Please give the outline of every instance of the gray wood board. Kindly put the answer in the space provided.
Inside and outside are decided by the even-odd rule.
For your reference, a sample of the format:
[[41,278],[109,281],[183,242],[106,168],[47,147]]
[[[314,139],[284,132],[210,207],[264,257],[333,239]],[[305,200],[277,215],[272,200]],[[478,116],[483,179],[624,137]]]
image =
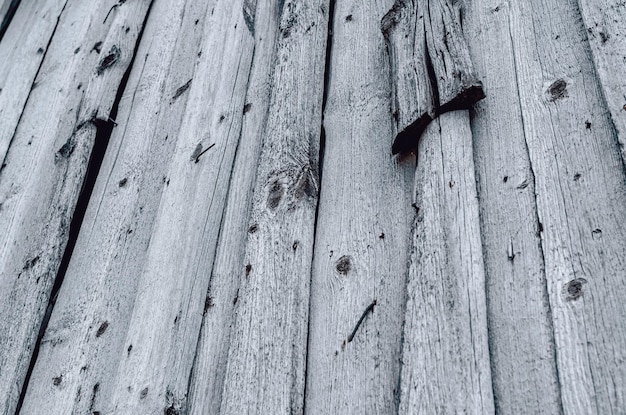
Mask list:
[[626,230],[626,177],[614,126],[610,119],[588,45],[577,2],[568,1],[553,4],[527,3],[511,4],[510,15],[512,40],[517,72],[520,99],[526,141],[535,179],[539,222],[543,225],[542,240],[548,291],[553,317],[557,359],[564,413],[621,413],[626,406],[626,365],[618,363],[626,361],[626,304],[616,287],[624,286],[626,275],[625,250]]
[[[398,381],[400,370],[401,337],[404,312],[410,225],[413,214],[411,199],[415,157],[408,155],[402,158],[392,156],[390,146],[394,131],[390,108],[391,92],[390,66],[384,37],[379,27],[380,20],[393,2],[339,0],[335,4],[326,106],[324,112],[325,145],[321,192],[316,233],[311,292],[306,398],[306,412],[354,414],[373,413],[395,413]],[[365,317],[354,334],[350,337],[363,313]]]
[[460,413],[483,414],[494,413],[494,406],[489,355],[484,270],[474,166],[472,142],[468,111],[454,111],[441,115],[428,126],[419,144],[415,182],[415,204],[417,212],[412,228],[412,250],[408,278],[408,296],[404,327],[399,413],[456,414]]
[[[87,413],[110,413],[113,388],[119,364],[132,350],[125,340],[139,281],[138,277],[144,264],[163,189],[168,185],[168,169],[177,140],[200,49],[207,4],[179,0],[175,2],[157,1],[154,5],[125,91],[121,99],[117,119],[118,127],[114,129],[83,223],[81,231],[39,351],[22,409],[22,414],[36,413],[44,406],[50,414]],[[154,392],[149,391],[149,399],[154,399]]]
[[244,14],[253,29],[255,38],[255,49],[246,98],[246,106],[241,135],[232,174],[227,203],[221,227],[215,261],[213,265],[209,289],[206,295],[203,321],[190,385],[188,410],[190,414],[219,414],[230,340],[230,336],[239,289],[246,272],[245,251],[248,232],[254,232],[256,228],[250,227],[249,219],[256,176],[269,109],[272,87],[272,76],[276,62],[276,47],[280,19],[279,0],[259,2],[256,8],[254,2],[244,1]]
[[321,127],[323,87],[329,7],[328,0],[285,1],[282,7],[270,107],[254,190],[250,222],[253,232],[249,232],[245,253],[245,268],[239,271],[239,278],[243,281],[236,297],[236,318],[233,326],[221,404],[221,414],[257,413],[298,414],[303,412],[310,285],[316,211],[319,187],[319,146]]
[[[5,159],[5,166],[0,175],[0,229],[4,230],[0,236],[0,350],[0,413],[12,412],[15,408],[50,295],[68,239],[69,227],[83,182],[98,129],[108,119],[121,81],[131,61],[150,1],[133,2],[117,7],[117,11],[105,22],[105,17],[115,2],[105,0],[96,7],[81,1],[71,1],[50,43],[44,51],[46,56],[29,93],[29,98]],[[102,54],[92,49],[95,42],[101,42]]]
[[543,253],[540,243],[540,233],[535,196],[535,185],[526,143],[516,75],[517,71],[511,36],[510,5],[497,1],[464,2],[464,28],[474,63],[485,88],[486,98],[474,107],[471,122],[473,135],[477,186],[480,205],[481,227],[486,275],[486,287],[493,388],[497,412],[506,413],[560,413],[560,392],[557,375],[550,308],[547,296]]

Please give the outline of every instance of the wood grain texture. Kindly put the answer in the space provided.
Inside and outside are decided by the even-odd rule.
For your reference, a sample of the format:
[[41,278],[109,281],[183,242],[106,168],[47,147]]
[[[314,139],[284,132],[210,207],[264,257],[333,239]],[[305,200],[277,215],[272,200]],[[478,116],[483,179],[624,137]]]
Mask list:
[[617,137],[622,151],[622,156],[626,161],[626,30],[623,25],[626,20],[626,3],[620,0],[579,0],[578,2],[587,33],[597,77],[602,87],[603,95],[617,133]]
[[459,3],[452,0],[422,0],[419,8],[424,15],[424,27],[426,32],[427,58],[432,66],[431,83],[436,84],[435,94],[435,102],[438,114],[457,109],[468,109],[476,102],[485,97],[482,86],[476,75],[459,19]]
[[250,223],[257,231],[248,234],[245,258],[246,268],[239,271],[242,285],[233,301],[237,303],[235,323],[233,327],[221,405],[221,414],[259,413],[298,414],[303,412],[310,281],[315,219],[319,188],[318,165],[324,71],[329,5],[327,0],[308,0],[299,2],[286,1],[281,9],[280,29],[270,108],[256,180]]
[[[402,159],[391,156],[388,147],[394,133],[390,111],[391,86],[385,40],[378,26],[381,17],[389,8],[392,2],[339,0],[335,3],[332,45],[329,66],[327,100],[324,112],[325,144],[321,195],[318,214],[311,291],[306,398],[306,412],[354,414],[373,413],[395,413],[400,364],[401,338],[404,311],[410,222],[412,216],[411,195],[415,158],[408,156]],[[348,341],[364,311],[366,316]],[[375,299],[376,305],[366,312]]]
[[[50,43],[8,153],[0,177],[0,228],[6,230],[0,237],[0,326],[2,333],[0,356],[1,377],[0,390],[0,413],[14,410],[54,282],[68,238],[69,226],[86,172],[97,132],[102,123],[91,115],[99,112],[107,119],[124,73],[128,67],[149,5],[147,1],[133,2],[122,6],[118,15],[103,23],[112,2],[103,2],[96,8],[76,0],[61,17],[59,27]],[[97,70],[105,58],[90,48],[97,40],[112,48],[115,44],[120,54],[103,73]],[[99,100],[91,99],[87,94],[96,90],[101,83],[109,87],[98,95]]]
[[21,0],[0,0],[0,41],[3,36],[11,22],[16,10],[20,4]]
[[412,227],[412,249],[408,278],[408,297],[404,326],[399,413],[450,414],[464,413],[485,414],[494,412],[489,355],[484,270],[470,126],[468,111],[456,111],[441,115],[428,126],[419,145],[415,182],[415,204],[417,212]]
[[45,55],[49,43],[57,27],[60,18],[67,0],[49,0],[44,2],[25,1],[17,12],[13,19],[14,23],[10,26],[0,42],[0,54],[3,58],[0,62],[0,117],[2,121],[0,125],[0,162],[4,162],[10,144],[13,139],[21,116]]
[[535,179],[539,221],[543,226],[542,241],[550,302],[553,317],[558,366],[564,413],[621,413],[626,406],[625,397],[626,365],[620,364],[626,360],[626,306],[617,287],[623,286],[625,277],[624,249],[626,212],[626,178],[614,128],[608,114],[586,41],[586,35],[576,2],[570,1],[552,5],[522,3],[512,5],[510,14],[513,43],[526,141]]
[[416,147],[417,141],[429,122],[436,116],[437,107],[427,65],[426,35],[424,25],[424,11],[421,2],[414,0],[397,0],[389,11],[383,17],[381,23],[382,31],[387,41],[391,65],[392,97],[392,109],[395,122],[395,128],[392,149],[393,154],[408,151]]
[[540,243],[540,231],[536,205],[534,179],[525,139],[523,117],[520,106],[516,69],[511,33],[509,6],[498,1],[465,2],[464,27],[474,63],[484,85],[486,98],[475,106],[471,122],[473,134],[477,188],[480,204],[481,230],[484,254],[492,376],[496,411],[502,413],[561,413],[561,400],[556,365],[551,312],[547,295],[543,253]]
[[[112,392],[119,362],[132,352],[125,340],[137,290],[138,278],[145,260],[163,189],[168,185],[167,173],[180,128],[199,51],[207,7],[205,3],[179,1],[175,2],[157,1],[153,6],[117,116],[118,127],[113,132],[76,245],[49,323],[41,343],[38,359],[33,371],[22,408],[22,414],[37,413],[42,406],[51,414],[86,413],[110,413]],[[53,379],[60,379],[58,386]]]
[[255,50],[246,97],[246,104],[241,136],[230,182],[228,197],[220,232],[215,260],[212,270],[210,284],[205,300],[203,321],[189,391],[188,414],[219,414],[230,340],[231,328],[234,322],[235,299],[246,271],[246,264],[244,260],[247,234],[257,230],[249,224],[251,206],[257,171],[269,110],[272,87],[272,77],[276,60],[276,45],[279,32],[279,1],[259,1],[255,10],[253,2],[245,1],[243,11],[248,27],[252,27],[255,38]]
[[241,2],[215,1],[207,5],[209,11],[204,26],[201,55],[188,94],[188,101],[169,169],[145,260],[139,272],[134,306],[130,315],[123,350],[118,351],[119,365],[112,389],[110,408],[114,413],[176,413],[184,411],[187,405],[187,390],[197,345],[208,286],[234,158],[239,141],[245,103],[245,97],[254,45],[253,39],[244,21]]

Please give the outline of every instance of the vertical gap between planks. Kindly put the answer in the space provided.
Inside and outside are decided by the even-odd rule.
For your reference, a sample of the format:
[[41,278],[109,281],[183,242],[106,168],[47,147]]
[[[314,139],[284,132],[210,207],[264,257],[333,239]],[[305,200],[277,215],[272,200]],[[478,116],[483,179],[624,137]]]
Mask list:
[[[108,145],[114,127],[119,105],[122,98],[142,40],[143,33],[153,5],[153,0],[151,0],[134,48],[131,60],[120,82],[107,120],[93,119],[89,121],[95,125],[96,133],[85,176],[69,228],[68,240],[50,295],[44,317],[41,323],[37,338],[22,387],[16,408],[15,415],[19,415],[24,401],[32,373],[37,360],[41,342],[46,330],[55,305],[57,296],[62,284],[74,250],[82,224]],[[48,45],[46,52],[53,37],[66,5],[64,5]]]
[[[319,189],[316,204],[313,232],[313,246],[311,260],[311,264],[313,264],[316,252],[317,233],[322,182],[326,141],[326,136],[324,124],[324,116],[328,95],[332,65],[331,59],[332,55],[333,35],[335,16],[335,5],[337,0],[329,0],[328,20],[324,76],[323,87],[322,111],[320,134],[318,164],[318,183]],[[303,415],[306,414],[307,391],[308,377],[309,357],[311,317],[311,290],[309,290],[308,320],[307,323],[307,338],[304,374],[303,409]],[[311,265],[309,286],[311,287],[314,269]]]
[[15,14],[19,5],[20,5],[21,0],[12,0],[6,11],[4,17],[0,23],[0,43],[3,37]]

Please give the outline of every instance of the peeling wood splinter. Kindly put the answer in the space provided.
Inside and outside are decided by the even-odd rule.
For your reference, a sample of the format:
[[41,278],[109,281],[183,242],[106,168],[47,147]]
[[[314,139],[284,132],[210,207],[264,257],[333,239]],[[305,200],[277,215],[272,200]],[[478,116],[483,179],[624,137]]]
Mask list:
[[369,314],[367,313],[373,312],[373,310],[378,301],[374,300],[366,309],[362,314],[360,318],[356,324],[352,332],[349,336],[348,339],[348,343],[350,343],[353,339],[358,329],[367,315]]
[[393,89],[392,111],[394,118],[395,133],[392,148],[393,154],[415,150],[419,138],[432,120],[445,112],[461,109],[468,109],[475,103],[485,97],[482,85],[475,73],[467,45],[458,17],[457,8],[451,0],[419,0],[415,1],[403,0],[396,0],[395,4],[382,20],[381,28],[389,47]]

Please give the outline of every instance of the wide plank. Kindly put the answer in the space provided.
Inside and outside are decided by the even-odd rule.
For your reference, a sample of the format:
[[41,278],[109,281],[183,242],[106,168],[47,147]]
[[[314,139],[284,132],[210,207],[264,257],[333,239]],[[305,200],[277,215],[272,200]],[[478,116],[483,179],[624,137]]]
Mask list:
[[233,325],[220,413],[227,414],[258,413],[297,414],[303,413],[310,285],[316,211],[319,187],[319,158],[326,44],[329,10],[329,0],[287,1],[280,8],[280,31],[273,79],[270,109],[255,184],[244,266],[239,272],[239,278],[243,281],[238,293],[231,301],[236,302],[236,319]]
[[[0,412],[13,411],[17,403],[33,350],[68,239],[72,217],[85,177],[96,138],[105,139],[112,125],[109,119],[123,77],[131,61],[150,3],[146,1],[131,2],[117,7],[117,12],[105,22],[106,15],[115,2],[105,1],[96,6],[73,0],[61,18],[58,29],[46,50],[46,56],[39,71],[9,150],[4,160],[5,166],[0,175],[0,229],[4,230],[0,236],[0,377]],[[93,46],[100,41],[102,54]]]
[[481,220],[481,232],[484,256],[491,369],[496,413],[561,413],[561,400],[556,364],[551,312],[547,296],[545,270],[535,195],[535,182],[526,144],[518,90],[516,60],[511,39],[510,6],[498,0],[465,1],[463,9],[463,26],[476,70],[484,86],[486,98],[476,104],[470,115],[474,146],[474,159]]
[[111,137],[78,238],[46,331],[43,337],[22,408],[22,413],[37,413],[42,406],[51,414],[111,412],[111,397],[119,363],[132,352],[125,341],[139,281],[138,275],[144,263],[163,189],[169,185],[167,174],[181,125],[200,50],[207,4],[182,0],[174,2],[158,1],[153,5],[129,80],[121,100],[115,128]]
[[328,79],[327,101],[324,111],[325,145],[311,287],[311,293],[306,398],[306,412],[354,414],[395,413],[400,360],[410,228],[413,213],[411,198],[415,156],[392,157],[389,145],[394,135],[393,117],[390,111],[391,89],[390,66],[385,39],[377,24],[391,5],[390,1],[370,1],[338,0],[335,5]]
[[465,110],[443,113],[428,126],[419,144],[415,180],[415,217],[412,228],[412,246],[407,285],[408,297],[404,324],[399,413],[450,414],[486,414],[494,412],[488,340],[485,278],[475,177],[472,141],[469,119],[469,111]]
[[626,304],[620,291],[614,288],[624,286],[626,277],[626,227],[626,177],[614,126],[609,115],[586,39],[587,35],[581,20],[577,2],[568,1],[551,4],[518,2],[510,8],[511,33],[519,85],[519,92],[526,142],[535,180],[539,222],[542,226],[542,242],[550,303],[553,318],[557,361],[564,413],[599,414],[621,413],[626,406],[626,313]]

